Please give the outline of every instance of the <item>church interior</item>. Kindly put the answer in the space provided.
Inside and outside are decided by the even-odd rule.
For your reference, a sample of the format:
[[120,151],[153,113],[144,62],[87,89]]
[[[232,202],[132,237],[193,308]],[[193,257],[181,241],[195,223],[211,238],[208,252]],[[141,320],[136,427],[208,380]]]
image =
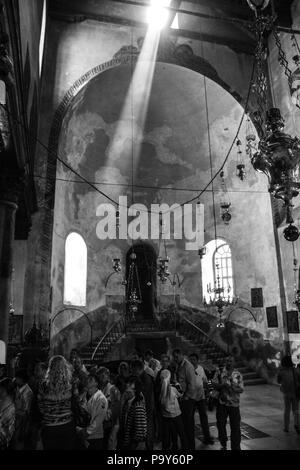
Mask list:
[[[87,376],[87,391],[96,370],[104,367],[114,376],[120,373],[120,364],[142,364],[155,386],[158,371],[166,378],[160,382],[175,391],[167,373],[163,374],[162,357],[174,358],[179,383],[182,366],[193,353],[204,371],[221,370],[231,357],[244,386],[239,402],[240,416],[237,432],[231,405],[222,403],[221,392],[209,403],[209,378],[201,399],[209,407],[188,421],[186,408],[192,397],[178,398],[184,424],[193,422],[195,430],[192,445],[188,430],[185,447],[179,429],[180,449],[213,450],[226,448],[218,405],[228,411],[228,448],[246,450],[299,450],[300,346],[300,1],[288,0],[2,0],[0,7],[0,443],[2,449],[2,402],[11,380],[20,396],[19,382],[27,384],[36,364],[43,364],[49,380],[51,360],[62,356],[67,362],[74,351]],[[41,428],[35,423],[28,436],[20,436],[16,426],[10,441],[5,443],[13,449],[55,449],[48,425],[42,422]],[[165,415],[150,418],[145,391],[147,425],[146,450],[167,449],[169,422]],[[106,448],[101,435],[91,440],[90,448],[121,449],[116,443]],[[14,403],[15,423],[20,422],[20,398]],[[159,419],[163,419],[163,441],[157,436]],[[204,415],[208,417],[210,436],[205,435]],[[285,380],[292,380],[291,391],[284,389]],[[151,441],[149,428],[155,428]]]

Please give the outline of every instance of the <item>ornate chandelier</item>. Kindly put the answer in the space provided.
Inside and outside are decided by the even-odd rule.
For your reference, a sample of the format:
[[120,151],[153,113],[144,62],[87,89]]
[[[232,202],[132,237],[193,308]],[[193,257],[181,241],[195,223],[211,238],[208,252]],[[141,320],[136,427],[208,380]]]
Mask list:
[[292,210],[292,199],[299,194],[300,184],[300,140],[296,137],[292,137],[283,131],[284,121],[278,108],[271,108],[267,111],[268,80],[266,72],[267,68],[267,57],[266,34],[272,31],[278,51],[278,60],[290,82],[291,74],[285,54],[281,46],[279,35],[274,25],[275,18],[269,15],[263,15],[263,10],[268,2],[247,0],[249,4],[255,11],[256,17],[253,28],[257,39],[255,55],[256,60],[254,78],[252,89],[256,97],[257,109],[253,115],[260,135],[260,139],[257,150],[252,146],[248,152],[254,169],[265,174],[269,181],[269,191],[274,197],[283,201],[286,209],[286,221],[289,225],[284,232],[285,238],[289,241],[295,241],[299,236],[299,230],[293,225]]
[[266,119],[266,133],[260,141],[258,145],[258,150],[251,158],[251,162],[255,170],[262,172],[267,175],[269,182],[269,192],[276,198],[283,200],[287,209],[287,222],[291,224],[291,200],[299,194],[300,182],[300,141],[297,137],[293,137],[283,132],[284,125],[284,121],[278,108],[272,108],[267,112]]
[[207,286],[207,292],[210,296],[209,303],[204,296],[204,303],[203,301],[205,307],[216,307],[219,315],[219,322],[218,327],[223,327],[223,322],[222,318],[223,314],[225,308],[231,305],[235,305],[239,299],[229,294],[232,289],[229,283],[225,288],[222,282],[221,286],[220,267],[217,261],[215,264],[216,270],[216,278],[214,287],[212,287],[210,283]]

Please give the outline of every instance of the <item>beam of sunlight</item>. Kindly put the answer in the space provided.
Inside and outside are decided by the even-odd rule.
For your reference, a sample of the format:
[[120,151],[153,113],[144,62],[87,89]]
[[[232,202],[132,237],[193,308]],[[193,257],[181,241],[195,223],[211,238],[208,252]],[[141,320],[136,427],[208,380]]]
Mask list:
[[179,29],[178,13],[176,13],[176,14],[173,21],[171,25],[171,29]]
[[[114,161],[119,160],[122,154],[122,159],[120,165],[123,174],[131,175],[132,181],[134,181],[139,162],[140,153],[150,95],[151,91],[156,59],[160,36],[160,31],[155,21],[149,25],[138,60],[136,64],[119,119],[106,152],[106,163],[102,173],[103,180],[108,179],[109,170],[114,166]],[[171,2],[167,0],[165,6]]]
[[154,29],[160,30],[165,26],[167,22],[169,17],[169,11],[164,8],[169,6],[171,0],[153,0],[151,1],[151,5],[149,8],[147,12],[147,21],[149,24],[151,28],[156,28]]

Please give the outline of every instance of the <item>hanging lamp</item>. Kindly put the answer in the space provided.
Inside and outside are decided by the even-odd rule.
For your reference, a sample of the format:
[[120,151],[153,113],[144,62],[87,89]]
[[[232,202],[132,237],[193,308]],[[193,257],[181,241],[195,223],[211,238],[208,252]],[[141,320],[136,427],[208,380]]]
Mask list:
[[250,7],[255,10],[256,16],[253,27],[257,40],[255,55],[256,61],[254,79],[252,90],[256,98],[257,108],[253,116],[259,129],[260,137],[257,150],[249,149],[251,163],[255,170],[263,173],[268,177],[269,185],[269,191],[275,198],[283,200],[286,211],[286,221],[289,225],[284,233],[285,238],[289,241],[295,240],[298,233],[297,227],[293,225],[292,208],[292,199],[298,195],[300,190],[300,140],[296,137],[292,137],[284,132],[284,120],[281,115],[280,109],[273,107],[267,110],[268,80],[266,73],[267,65],[267,54],[266,37],[267,33],[272,32],[279,52],[278,56],[279,64],[283,67],[290,83],[291,74],[285,54],[281,46],[280,39],[274,25],[274,18],[269,15],[263,15],[262,10],[268,5],[263,2],[248,0]]

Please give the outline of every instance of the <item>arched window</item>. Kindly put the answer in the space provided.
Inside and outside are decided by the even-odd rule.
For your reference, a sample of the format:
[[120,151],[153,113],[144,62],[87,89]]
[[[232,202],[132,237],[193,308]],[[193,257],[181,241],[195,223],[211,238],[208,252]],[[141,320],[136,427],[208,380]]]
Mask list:
[[232,265],[231,252],[230,248],[228,244],[224,243],[215,250],[213,258],[214,274],[214,279],[216,284],[219,278],[220,285],[224,288],[224,294],[226,297],[233,298],[233,280]]
[[[210,299],[215,297],[214,293],[208,291],[216,287],[217,277],[219,275],[221,287],[224,287],[224,295],[227,297],[232,298],[234,294],[232,263],[231,252],[229,245],[223,239],[215,239],[217,240],[212,240],[205,245],[206,249],[206,253],[203,258],[201,263],[203,296],[208,303]],[[230,287],[229,294],[228,291],[229,286]]]
[[65,259],[64,282],[64,304],[79,306],[86,306],[86,293],[87,271],[87,248],[84,240],[78,233],[72,232],[67,237],[65,245]]

